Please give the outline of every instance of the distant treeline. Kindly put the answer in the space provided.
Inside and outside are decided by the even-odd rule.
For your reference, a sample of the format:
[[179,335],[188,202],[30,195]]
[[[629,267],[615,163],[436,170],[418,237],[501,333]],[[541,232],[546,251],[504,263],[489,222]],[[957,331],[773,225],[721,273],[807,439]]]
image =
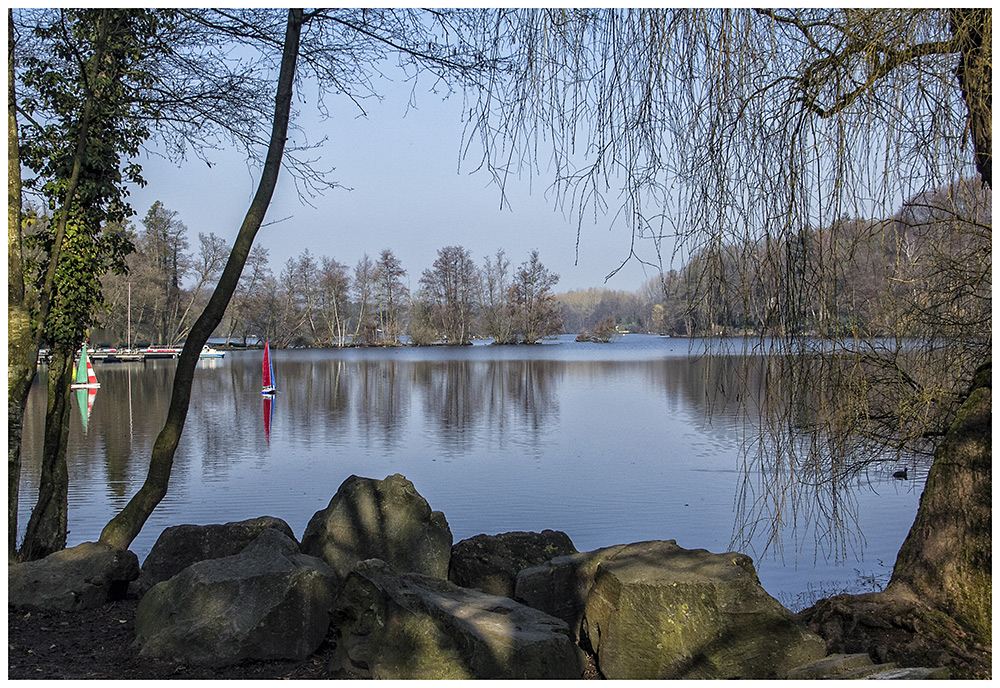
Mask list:
[[915,336],[934,338],[969,337],[969,323],[982,325],[978,337],[989,338],[991,325],[991,192],[976,180],[969,180],[913,197],[891,218],[876,220],[847,218],[777,241],[770,234],[699,247],[680,270],[671,270],[652,280],[637,293],[594,289],[559,295],[567,331],[593,330],[606,317],[613,316],[619,330],[687,336],[758,334],[777,336],[812,335],[828,337]]
[[[536,251],[515,267],[501,249],[480,263],[462,246],[442,247],[435,262],[414,280],[389,248],[373,259],[366,254],[352,269],[327,255],[317,257],[307,249],[274,272],[263,247],[252,249],[239,288],[216,335],[244,345],[265,337],[278,347],[330,347],[434,343],[463,344],[480,337],[504,343],[533,343],[553,334],[605,331],[612,321],[619,332],[655,333],[682,336],[747,334],[900,335],[935,332],[948,337],[948,322],[991,321],[991,196],[977,184],[964,182],[910,199],[894,217],[879,221],[845,218],[778,243],[767,236],[698,248],[683,267],[653,278],[636,292],[601,288],[554,293],[559,278],[543,265]],[[183,340],[218,278],[229,249],[215,234],[198,234],[198,250],[190,250],[186,229],[174,213],[156,202],[138,228],[107,228],[128,236],[137,249],[128,258],[128,276],[107,275],[103,280],[108,309],[103,329],[92,334],[93,342],[124,346],[130,344],[174,344]]]
[[[276,275],[270,264],[267,250],[257,245],[251,250],[238,288],[215,335],[242,346],[266,338],[276,347],[332,347],[410,344],[468,344],[475,338],[489,338],[502,343],[533,343],[563,331],[561,311],[552,291],[559,278],[548,270],[534,251],[516,267],[501,249],[478,265],[467,250],[458,245],[441,248],[434,263],[413,280],[391,249],[383,249],[374,260],[366,253],[353,268],[327,256],[316,257],[307,248],[296,258],[288,259]],[[224,266],[228,248],[215,234],[198,234],[199,249],[190,252],[186,228],[176,214],[156,202],[138,227],[108,228],[128,236],[136,250],[128,257],[129,275],[108,274],[102,279],[109,308],[101,330],[92,333],[92,343],[122,346],[175,344],[183,340],[207,299]]]

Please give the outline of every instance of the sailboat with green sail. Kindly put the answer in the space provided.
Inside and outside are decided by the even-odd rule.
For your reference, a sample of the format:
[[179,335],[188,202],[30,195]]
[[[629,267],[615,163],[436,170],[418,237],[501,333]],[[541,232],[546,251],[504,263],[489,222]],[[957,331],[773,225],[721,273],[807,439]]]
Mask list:
[[88,421],[100,383],[97,379],[90,359],[87,353],[86,343],[82,348],[79,361],[74,371],[74,380],[71,384],[71,389],[76,389],[78,402],[80,408],[82,425],[85,432],[88,428]]
[[81,348],[81,356],[74,375],[74,382],[70,384],[72,389],[96,389],[100,387],[100,382],[98,381],[91,362],[87,354],[86,344]]

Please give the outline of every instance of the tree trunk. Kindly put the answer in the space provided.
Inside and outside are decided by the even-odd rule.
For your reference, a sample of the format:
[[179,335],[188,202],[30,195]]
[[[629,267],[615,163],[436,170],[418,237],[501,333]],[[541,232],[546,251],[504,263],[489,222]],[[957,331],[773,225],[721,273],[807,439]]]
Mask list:
[[24,412],[29,391],[36,372],[37,350],[32,331],[30,313],[25,300],[25,289],[23,273],[21,231],[21,213],[22,201],[14,73],[15,43],[12,12],[9,8],[8,65],[8,464],[9,468],[8,507],[9,561],[15,557],[17,543],[19,486],[21,467],[21,442]]
[[914,523],[899,552],[887,593],[911,597],[947,614],[975,632],[979,640],[987,645],[991,644],[992,549],[991,526],[992,493],[991,474],[991,363],[986,363],[977,371],[970,393],[941,445],[937,448]]
[[[821,601],[802,613],[814,630],[824,636],[831,652],[867,652],[880,661],[947,664],[957,678],[984,678],[992,676],[992,460],[991,365],[989,360],[977,370],[968,395],[935,455],[912,527],[898,554],[891,579],[884,593],[837,597]],[[991,8],[951,9],[951,29],[962,55],[956,73],[968,111],[968,129],[974,148],[976,166],[984,185],[992,189],[992,83]]]
[[826,640],[829,653],[867,653],[877,662],[894,662],[906,666],[946,666],[954,678],[990,678],[992,674],[992,604],[991,363],[978,369],[969,395],[936,453],[913,525],[899,552],[890,583],[885,592],[856,595],[841,595],[819,601],[799,617]]
[[299,9],[289,9],[288,17],[271,134],[267,156],[257,191],[248,211],[219,282],[203,312],[193,326],[181,354],[174,379],[171,400],[166,421],[154,444],[146,481],[122,511],[107,524],[101,534],[100,541],[126,550],[141,530],[146,521],[166,493],[175,452],[182,433],[190,400],[192,382],[201,349],[224,315],[242,272],[255,236],[262,223],[276,184],[287,134],[300,32],[304,13]]
[[977,168],[984,183],[992,189],[991,163],[992,159],[992,9],[988,8],[955,8],[951,10],[951,29],[954,37],[959,41],[961,57],[956,73],[968,111],[968,128],[974,145]]
[[[914,523],[898,554],[887,594],[911,598],[946,613],[974,632],[981,643],[991,645],[992,602],[991,361],[977,369],[969,394],[941,445],[937,448]],[[989,8],[963,9],[951,9],[951,29],[960,46],[961,58],[957,75],[968,110],[969,131],[974,145],[977,168],[984,184],[991,188],[992,79],[991,12]]]
[[[88,153],[88,144],[94,104],[100,95],[91,88],[86,93],[70,176],[66,183],[64,201],[59,211],[56,231],[43,285],[38,294],[37,326],[31,331],[30,322],[11,322],[18,317],[28,319],[28,310],[24,301],[23,271],[20,265],[20,221],[17,222],[17,247],[13,252],[9,243],[9,264],[17,257],[18,266],[8,279],[10,291],[16,275],[21,275],[21,305],[10,311],[9,324],[17,325],[17,337],[24,336],[24,327],[33,339],[33,343],[22,345],[9,362],[9,366],[17,366],[19,370],[9,369],[9,484],[20,474],[20,443],[24,408],[37,360],[37,352],[44,340],[54,286],[55,276],[67,227],[71,205],[74,201]],[[64,368],[49,374],[49,405],[46,416],[45,443],[42,478],[37,505],[28,526],[22,558],[34,558],[64,548],[66,511],[65,442],[68,435],[68,407],[70,375],[74,350],[61,355],[70,362]],[[85,71],[103,63],[108,31],[107,16],[99,22],[94,55],[89,62],[81,67]],[[16,540],[16,516],[18,493],[16,488],[9,492],[9,512],[15,513],[8,528],[14,528],[13,535],[9,534],[10,548]],[[12,46],[9,55],[9,107],[12,119],[15,102]],[[17,187],[20,195],[19,156],[12,154],[18,138],[9,131],[9,166],[18,165]],[[64,482],[54,485],[45,485],[46,475]],[[65,386],[60,389],[53,389],[53,380],[64,380]],[[61,520],[63,528],[61,535],[52,531]],[[49,428],[49,422],[60,422],[62,426]],[[9,15],[10,30],[13,35],[12,11]],[[12,445],[18,443],[16,457]],[[13,119],[13,132],[16,132],[16,119]],[[9,302],[15,297],[9,290]],[[63,545],[51,550],[59,541]],[[12,174],[8,185],[15,182]],[[18,196],[18,216],[20,212],[20,200]]]
[[21,551],[21,558],[27,560],[37,559],[65,548],[67,532],[68,496],[68,473],[66,461],[66,445],[69,427],[70,389],[74,352],[60,349],[53,349],[48,378],[48,392],[38,498],[27,527]]

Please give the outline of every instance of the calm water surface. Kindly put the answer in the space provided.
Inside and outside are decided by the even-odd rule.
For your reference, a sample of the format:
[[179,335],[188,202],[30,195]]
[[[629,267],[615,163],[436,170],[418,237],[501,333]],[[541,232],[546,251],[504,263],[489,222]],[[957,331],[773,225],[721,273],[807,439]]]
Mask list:
[[[409,478],[434,509],[444,511],[456,541],[478,534],[550,528],[567,532],[579,550],[650,539],[674,539],[683,547],[722,552],[737,548],[753,556],[765,588],[789,607],[800,608],[823,594],[872,588],[871,582],[884,584],[914,517],[925,471],[918,480],[892,481],[892,466],[867,473],[835,499],[850,513],[842,530],[808,517],[811,507],[803,503],[783,516],[782,547],[768,546],[763,535],[746,542],[733,538],[743,524],[736,500],[744,481],[755,483],[754,471],[747,472],[740,446],[745,431],[734,406],[721,403],[713,391],[724,387],[726,372],[698,355],[699,343],[630,334],[611,344],[580,344],[567,337],[536,347],[403,348],[390,350],[312,350],[272,352],[280,391],[269,413],[259,392],[261,351],[229,352],[224,359],[200,361],[185,431],[177,453],[168,494],[131,548],[143,559],[164,527],[184,523],[221,523],[269,514],[286,520],[300,538],[311,515],[325,507],[344,479],[353,474],[380,479],[397,472]],[[142,364],[96,364],[101,386],[84,421],[87,400],[74,398],[70,432],[70,545],[93,539],[143,482],[152,443],[165,418],[175,361],[153,361]],[[23,531],[37,490],[37,457],[44,418],[44,391],[36,383],[28,408],[20,522]]]

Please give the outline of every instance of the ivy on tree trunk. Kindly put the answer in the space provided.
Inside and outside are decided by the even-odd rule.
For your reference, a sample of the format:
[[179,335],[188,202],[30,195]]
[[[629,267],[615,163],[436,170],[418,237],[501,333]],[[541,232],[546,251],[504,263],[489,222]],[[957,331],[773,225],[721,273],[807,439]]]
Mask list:
[[[37,350],[46,344],[52,348],[41,478],[36,502],[20,553],[21,558],[36,558],[65,547],[68,482],[65,460],[68,431],[69,384],[73,358],[102,303],[100,274],[124,271],[124,257],[133,247],[123,235],[105,231],[105,224],[120,222],[130,214],[125,184],[142,182],[137,165],[121,166],[121,155],[135,155],[148,134],[145,122],[150,113],[132,102],[137,82],[145,78],[143,64],[151,59],[151,52],[135,47],[140,36],[157,31],[156,11],[103,8],[52,10],[51,19],[37,24],[31,31],[45,49],[25,52],[21,81],[27,90],[20,103],[9,93],[12,112],[10,162],[34,171],[34,183],[54,212],[52,222],[22,239],[20,221],[8,231],[19,233],[9,260],[18,263],[9,280],[9,301],[21,298],[17,314],[28,315],[38,306],[33,321],[16,323],[33,342],[19,345],[9,364],[9,407],[12,442],[19,442],[26,398],[36,364]],[[22,240],[41,258],[40,275],[24,274],[20,244]],[[9,445],[9,482],[20,479],[20,451]],[[8,498],[8,511],[17,514],[18,490],[11,489]],[[23,114],[29,126],[17,137],[16,114]],[[16,544],[16,516],[9,530],[11,554]],[[14,53],[8,55],[12,89],[15,77]],[[15,199],[12,188],[9,201],[20,217],[20,198]],[[28,283],[38,281],[41,288],[28,294]]]

